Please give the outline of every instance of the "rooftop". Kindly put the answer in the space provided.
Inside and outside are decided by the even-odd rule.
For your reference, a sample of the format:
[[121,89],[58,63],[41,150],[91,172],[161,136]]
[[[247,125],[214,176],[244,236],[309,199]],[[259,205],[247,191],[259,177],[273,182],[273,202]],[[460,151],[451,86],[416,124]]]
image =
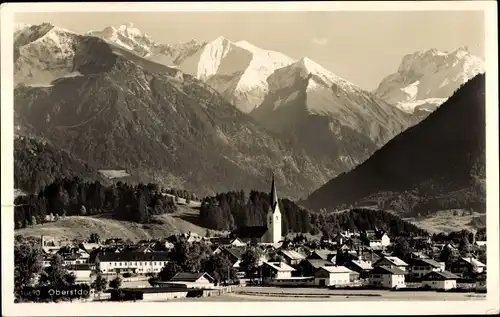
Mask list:
[[382,274],[401,275],[405,275],[406,273],[406,272],[398,268],[392,268],[385,266],[380,266],[375,268],[369,273],[374,274]]
[[486,265],[479,261],[474,258],[470,257],[463,257],[462,260],[473,265],[477,267],[486,267]]
[[112,252],[108,253],[98,254],[99,261],[104,262],[117,262],[121,261],[125,262],[132,261],[169,261],[168,252],[146,252],[148,253],[140,252],[120,252],[118,253]]
[[344,266],[325,266],[320,268],[327,271],[330,273],[348,273],[352,272],[352,271]]
[[191,282],[195,282],[204,276],[211,281],[215,280],[208,274],[203,272],[201,273],[180,272],[179,272],[175,276],[170,279],[170,281],[174,281]]
[[427,258],[418,258],[420,259],[415,259],[411,262],[414,263],[422,263],[422,262],[431,266],[437,268],[441,267],[441,263],[438,262],[434,260]]
[[408,264],[402,260],[397,257],[391,256],[384,256],[384,259],[386,259],[390,262],[397,266],[407,266]]
[[373,269],[371,262],[359,260],[352,260],[351,262],[360,268],[364,270],[369,270]]
[[275,270],[278,271],[282,272],[286,272],[297,271],[292,267],[283,262],[266,262],[264,261],[263,263],[269,266]]
[[456,275],[450,272],[446,271],[441,272],[435,271],[434,271],[427,274],[423,277],[424,280],[433,276],[435,276],[439,278],[440,279],[456,279],[460,278]]
[[281,250],[281,254],[282,253],[287,257],[293,260],[301,260],[306,258],[306,256],[296,251],[292,250]]
[[326,260],[318,259],[308,259],[307,262],[309,262],[311,265],[312,266],[317,269],[318,268],[325,266],[331,266],[335,265],[331,262]]

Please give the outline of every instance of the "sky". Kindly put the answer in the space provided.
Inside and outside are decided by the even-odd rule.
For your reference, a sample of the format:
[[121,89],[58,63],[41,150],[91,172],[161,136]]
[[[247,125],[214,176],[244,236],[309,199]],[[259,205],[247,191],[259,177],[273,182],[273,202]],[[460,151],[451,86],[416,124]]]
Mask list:
[[131,22],[138,28],[152,37],[157,43],[175,43],[195,39],[199,41],[210,41],[222,35],[233,41],[245,40],[261,48],[278,51],[296,59],[308,57],[334,73],[368,90],[374,90],[384,77],[396,71],[404,55],[433,48],[443,51],[452,51],[462,46],[467,46],[470,52],[484,59],[484,19],[482,11],[396,11],[384,12],[380,11],[352,12],[341,11],[319,12],[245,12],[122,12],[116,13],[56,12],[16,13],[15,22],[34,24],[48,22],[81,34],[90,30],[101,30],[108,26],[118,26]]

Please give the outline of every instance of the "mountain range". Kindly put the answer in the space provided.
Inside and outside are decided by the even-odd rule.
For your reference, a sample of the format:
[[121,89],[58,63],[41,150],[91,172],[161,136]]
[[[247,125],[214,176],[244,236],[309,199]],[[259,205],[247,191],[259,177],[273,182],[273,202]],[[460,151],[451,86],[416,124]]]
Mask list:
[[[293,198],[303,197],[339,174],[350,171],[396,135],[424,118],[404,110],[389,97],[391,93],[369,92],[340,77],[308,58],[294,59],[282,53],[259,48],[245,41],[234,42],[221,36],[210,42],[189,41],[175,44],[160,44],[130,24],[79,34],[46,23],[38,25],[17,26],[14,33],[15,79],[15,121],[17,134],[28,133],[47,140],[93,170],[108,169],[125,169],[140,181],[187,189],[202,195],[237,189],[266,189],[268,176],[274,171],[283,195]],[[422,82],[427,73],[418,77]]]
[[251,117],[243,113],[230,104],[208,85],[176,69],[167,67],[140,57],[133,53],[95,37],[80,35],[46,24],[39,26],[33,26],[17,40],[15,49],[19,51],[16,61],[16,77],[18,84],[15,90],[15,118],[23,118],[15,124],[30,126],[30,132],[46,139],[96,169],[127,169],[143,181],[154,181],[166,186],[172,186],[202,193],[210,193],[237,188],[267,188],[267,179],[273,169],[285,193],[294,196],[307,192],[322,182],[324,177],[311,158],[298,146],[292,146],[284,139],[263,128]]
[[426,116],[451,96],[456,89],[475,76],[485,71],[484,61],[480,58],[471,54],[467,47],[461,47],[451,52],[445,52],[434,49],[412,53],[404,56],[396,72],[385,77],[375,91],[376,95],[404,111],[422,116]]
[[[279,52],[262,49],[246,41],[234,42],[223,37],[219,37],[212,41],[200,44],[197,52],[183,56],[174,63],[178,69],[205,82],[241,111],[249,114],[268,129],[290,138],[305,147],[308,152],[319,161],[327,179],[336,175],[340,172],[349,170],[366,159],[379,147],[406,128],[416,123],[418,119],[388,104],[379,98],[342,78],[340,78],[308,58],[295,60]],[[127,30],[131,25],[123,25],[117,28],[119,34],[136,34],[134,38],[142,39],[146,36],[136,29]]]
[[406,216],[421,216],[441,210],[458,209],[467,209],[484,214],[486,210],[485,199],[485,74],[479,74],[459,88],[450,98],[424,120],[395,137],[364,162],[351,171],[333,179],[310,195],[303,203],[313,209],[340,209],[353,205],[376,205],[381,208],[395,210]]

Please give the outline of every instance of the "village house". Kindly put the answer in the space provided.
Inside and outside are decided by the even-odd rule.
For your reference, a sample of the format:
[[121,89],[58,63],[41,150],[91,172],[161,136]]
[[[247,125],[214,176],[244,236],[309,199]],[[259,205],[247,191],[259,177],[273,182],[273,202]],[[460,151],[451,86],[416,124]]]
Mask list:
[[50,267],[51,260],[53,256],[54,255],[48,254],[43,254],[41,260],[41,264],[42,268],[49,267]]
[[402,288],[406,287],[405,280],[405,271],[402,270],[396,267],[377,266],[370,272],[369,277],[369,284],[375,287],[388,288],[390,289],[395,288]]
[[306,257],[306,259],[319,260],[325,260],[331,262],[333,261],[331,260],[335,257],[336,253],[335,251],[326,250],[318,249],[319,250],[314,250],[311,254]]
[[242,255],[246,252],[246,248],[244,247],[218,247],[214,252],[214,254],[218,254],[220,252],[226,256],[232,264],[233,268],[239,269],[239,265],[241,261]]
[[299,263],[307,257],[305,255],[293,250],[280,250],[279,253],[279,255],[283,256],[288,265],[294,266],[299,264],[301,264]]
[[268,284],[274,280],[284,279],[291,278],[292,274],[295,270],[294,268],[283,262],[269,262],[265,261],[262,263],[261,270],[262,278],[264,283]]
[[358,251],[356,260],[360,260],[372,263],[375,263],[381,259],[381,256],[378,254],[372,249],[368,247],[364,247],[364,248]]
[[118,253],[106,253],[97,255],[96,260],[96,264],[98,269],[105,274],[112,274],[127,273],[136,274],[159,273],[163,267],[168,263],[168,252],[151,252],[147,253],[139,252],[120,252]]
[[359,238],[359,237],[353,236],[349,238],[342,244],[341,250],[359,250],[363,249],[364,245],[363,241]]
[[212,276],[205,272],[197,273],[183,272],[179,272],[166,283],[167,284],[172,286],[176,286],[190,288],[203,288],[205,289],[210,288],[214,288],[216,280]]
[[438,262],[431,259],[425,258],[419,258],[417,259],[411,259],[409,266],[409,272],[412,279],[420,279],[425,275],[431,272],[441,272],[445,271],[445,262]]
[[375,262],[372,266],[375,267],[383,266],[393,268],[397,268],[403,271],[407,271],[408,264],[406,263],[402,260],[397,257],[391,256],[383,256],[379,261]]
[[314,276],[315,272],[322,267],[329,266],[334,266],[335,264],[330,261],[319,259],[307,259],[305,260],[304,260],[298,265],[297,270],[297,274],[298,272],[300,276]]
[[369,272],[373,269],[372,264],[372,263],[368,261],[358,260],[351,260],[344,263],[344,266],[353,271],[358,273],[360,278],[364,279],[369,277]]
[[227,237],[217,237],[209,239],[211,240],[209,241],[214,245],[229,247],[243,247],[247,244],[240,239],[236,237],[235,238]]
[[447,290],[456,288],[456,282],[459,277],[452,273],[447,271],[433,271],[422,277],[422,286],[426,286],[432,289]]
[[92,273],[95,268],[95,265],[93,265],[86,263],[88,264],[82,264],[70,265],[66,267],[67,271],[75,275],[75,282],[88,282],[90,281],[92,277]]
[[420,252],[411,252],[410,254],[410,258],[413,259],[429,259],[429,256],[426,255]]
[[408,242],[411,249],[416,250],[424,250],[428,248],[432,243],[432,240],[430,236],[415,236],[417,237],[412,237],[408,239]]
[[268,262],[264,261],[261,266],[260,269],[262,279],[262,283],[266,285],[283,286],[296,286],[294,287],[313,286],[314,284],[314,276],[293,276],[296,270],[294,268],[283,262]]
[[474,277],[476,274],[481,273],[486,269],[486,265],[472,257],[463,257],[450,264],[449,270],[453,273],[458,275],[462,277]]
[[362,235],[361,239],[366,245],[375,250],[384,249],[390,245],[391,244],[391,240],[387,233],[379,230],[370,230],[366,232]]
[[120,251],[125,252],[130,252],[145,253],[149,253],[154,252],[153,248],[148,244],[136,244],[138,245],[133,245],[126,247],[122,250]]
[[346,236],[346,235],[342,233],[338,233],[332,240],[332,241],[335,245],[340,246],[344,245],[347,240],[350,238]]
[[351,278],[350,278],[352,271],[347,268],[343,266],[325,266],[320,268],[316,271],[314,275],[315,279],[315,286],[343,286],[351,284]]

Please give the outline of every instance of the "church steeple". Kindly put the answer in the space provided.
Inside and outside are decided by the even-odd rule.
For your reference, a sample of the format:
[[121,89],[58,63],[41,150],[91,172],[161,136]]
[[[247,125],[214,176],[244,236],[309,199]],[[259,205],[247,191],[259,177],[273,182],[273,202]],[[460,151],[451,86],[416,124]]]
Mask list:
[[278,201],[274,176],[274,172],[272,175],[272,180],[270,196],[270,202],[271,206],[267,214],[267,236],[266,241],[269,243],[277,243],[282,240],[281,231],[282,223],[281,214],[279,206]]
[[270,195],[271,199],[270,204],[271,202],[271,208],[274,212],[276,210],[276,206],[278,203],[278,199],[275,184],[274,173],[272,173],[272,180],[271,191]]

